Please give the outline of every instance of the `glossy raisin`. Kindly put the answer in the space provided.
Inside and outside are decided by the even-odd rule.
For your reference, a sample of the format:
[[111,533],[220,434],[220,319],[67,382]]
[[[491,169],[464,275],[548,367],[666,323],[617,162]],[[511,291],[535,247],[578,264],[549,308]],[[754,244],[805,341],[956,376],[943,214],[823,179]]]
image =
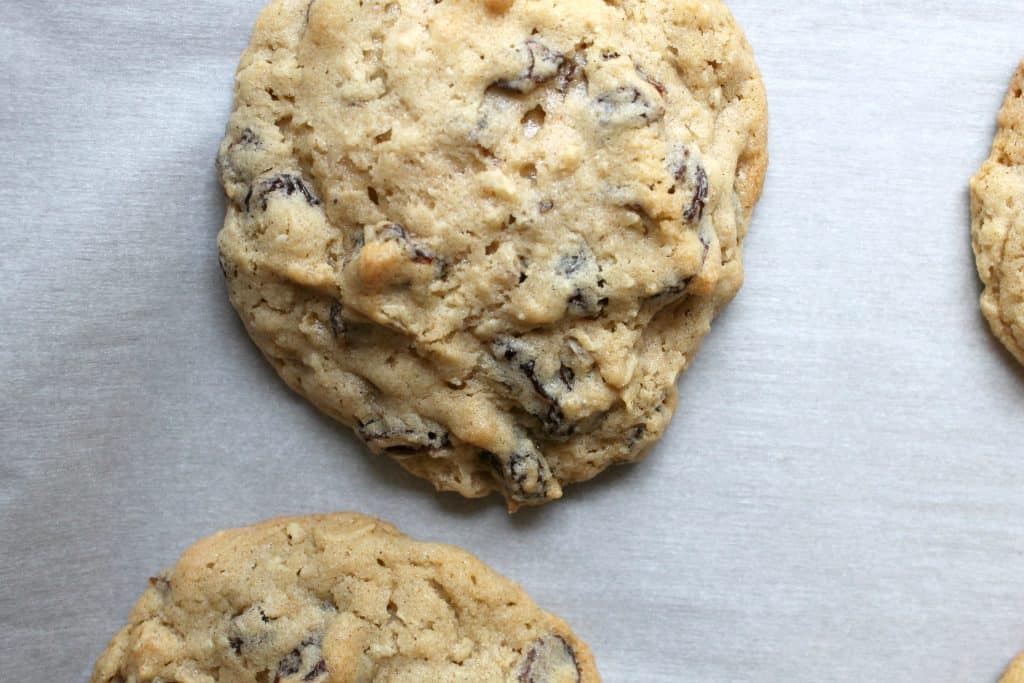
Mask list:
[[537,641],[525,656],[519,670],[519,683],[552,683],[556,681],[579,681],[581,676],[579,664],[575,652],[569,643],[561,636],[552,634]]
[[523,502],[548,498],[553,478],[548,465],[539,452],[516,452],[505,455],[501,455],[482,450],[479,454],[480,460],[494,472],[502,483],[512,499]]
[[539,420],[548,436],[563,438],[570,436],[576,431],[577,426],[566,418],[560,403],[558,394],[563,390],[561,381],[558,377],[542,378],[537,372],[537,360],[533,352],[521,341],[515,338],[502,338],[492,342],[491,349],[495,358],[502,361],[503,373],[513,386],[519,387],[520,402],[527,411]]
[[708,178],[705,170],[702,165],[697,165],[694,172],[695,177],[694,182],[694,189],[691,201],[689,207],[685,210],[683,215],[686,220],[692,222],[696,221],[698,222],[702,219],[709,190]]
[[566,60],[564,55],[547,47],[535,40],[529,39],[521,46],[520,51],[524,57],[525,65],[521,71],[511,76],[495,80],[490,86],[498,89],[511,91],[525,94],[534,90],[537,86],[550,80],[559,74],[560,69]]
[[688,200],[683,211],[683,218],[690,223],[701,222],[709,194],[709,180],[705,169],[688,147],[683,147],[673,153],[669,165],[669,171],[675,182],[675,187],[680,187],[687,191]]
[[269,178],[260,182],[255,188],[251,188],[245,199],[245,207],[247,211],[251,210],[254,202],[259,206],[260,210],[266,211],[270,196],[277,193],[290,197],[298,193],[311,206],[318,206],[322,203],[305,181],[299,175],[284,173]]
[[379,416],[360,422],[357,428],[357,434],[373,451],[386,453],[394,457],[406,457],[434,452],[450,448],[451,442],[448,432],[438,424],[417,415],[404,417],[390,416]]
[[600,123],[637,127],[648,125],[661,119],[664,114],[664,107],[651,101],[642,93],[638,87],[626,85],[601,94],[595,100],[599,114]]

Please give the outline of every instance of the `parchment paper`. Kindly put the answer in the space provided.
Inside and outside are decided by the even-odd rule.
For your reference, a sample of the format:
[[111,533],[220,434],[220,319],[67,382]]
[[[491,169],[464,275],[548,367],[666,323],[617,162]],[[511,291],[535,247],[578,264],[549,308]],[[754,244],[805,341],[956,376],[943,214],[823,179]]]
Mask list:
[[0,679],[80,682],[154,574],[203,534],[279,514],[349,509],[386,517],[414,536],[461,545],[522,584],[539,603],[564,616],[592,646],[607,681],[993,681],[1024,639],[1024,376],[988,332],[975,304],[979,290],[969,243],[967,180],[988,154],[997,110],[1024,47],[1024,5],[1019,0],[732,2],[763,68],[771,105],[771,167],[747,245],[748,280],[682,381],[680,410],[667,437],[646,461],[569,489],[563,502],[508,517],[497,498],[474,502],[438,494],[385,459],[371,457],[352,437],[291,393],[258,355],[226,300],[213,242],[224,212],[212,162],[229,111],[235,66],[263,1],[0,0],[0,239]]

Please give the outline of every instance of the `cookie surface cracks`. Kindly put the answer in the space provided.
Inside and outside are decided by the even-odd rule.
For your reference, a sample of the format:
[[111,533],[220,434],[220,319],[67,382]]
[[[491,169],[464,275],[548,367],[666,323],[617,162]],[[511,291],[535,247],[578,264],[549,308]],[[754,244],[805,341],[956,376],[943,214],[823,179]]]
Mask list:
[[196,683],[394,683],[499,681],[545,683],[592,683],[600,680],[588,648],[563,621],[539,608],[517,585],[488,568],[472,555],[453,547],[413,541],[385,522],[358,514],[336,514],[274,519],[251,527],[220,532],[192,546],[172,569],[154,578],[132,612],[128,623],[114,638],[95,666],[92,683],[135,683],[185,680]]
[[497,3],[449,2],[364,2],[277,0],[263,12],[238,71],[235,108],[218,159],[229,206],[218,246],[232,301],[255,342],[287,382],[321,409],[355,429],[372,450],[396,456],[405,468],[442,488],[473,497],[500,490],[513,508],[559,498],[564,484],[588,479],[612,464],[636,460],[662,435],[676,404],[676,377],[688,366],[716,312],[732,298],[742,282],[741,245],[766,165],[764,91],[749,47],[725,6],[716,1],[530,2]]

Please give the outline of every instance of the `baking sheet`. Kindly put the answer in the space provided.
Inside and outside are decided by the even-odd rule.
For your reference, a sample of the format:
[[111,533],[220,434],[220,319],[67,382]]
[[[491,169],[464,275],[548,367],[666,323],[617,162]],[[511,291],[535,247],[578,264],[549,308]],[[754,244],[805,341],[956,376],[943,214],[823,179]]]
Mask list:
[[738,299],[718,322],[681,389],[680,411],[663,443],[641,464],[607,473],[591,484],[570,487],[563,502],[508,517],[497,498],[474,502],[438,494],[385,459],[370,457],[350,435],[290,393],[257,354],[227,302],[213,243],[224,209],[212,162],[230,107],[233,70],[263,0],[205,2],[0,0],[0,144],[6,164],[0,187],[0,540],[0,654],[4,680],[81,680],[153,574],[205,533],[279,514],[351,509],[385,517],[416,537],[460,544],[523,585],[541,605],[563,615],[591,645],[607,681],[993,681],[1024,639],[1024,376],[988,333],[975,304],[979,290],[969,246],[967,179],[988,154],[997,109],[1024,46],[1024,6],[1018,0],[934,2],[732,0],[764,70],[771,106],[771,167],[747,245],[748,280]]

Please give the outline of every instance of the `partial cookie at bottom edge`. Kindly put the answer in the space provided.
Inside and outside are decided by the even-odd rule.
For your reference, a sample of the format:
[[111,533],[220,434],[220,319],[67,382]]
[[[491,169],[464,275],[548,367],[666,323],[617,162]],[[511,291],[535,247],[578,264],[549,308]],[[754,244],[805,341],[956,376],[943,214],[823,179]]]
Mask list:
[[1013,660],[1007,668],[1000,679],[1000,683],[1024,683],[1024,652]]
[[249,527],[219,532],[191,546],[172,569],[153,578],[128,620],[96,664],[92,683],[180,682],[185,683],[347,683],[437,681],[497,681],[547,683],[600,681],[590,650],[561,619],[539,608],[519,587],[460,548],[411,540],[387,522],[353,513],[277,518]]

